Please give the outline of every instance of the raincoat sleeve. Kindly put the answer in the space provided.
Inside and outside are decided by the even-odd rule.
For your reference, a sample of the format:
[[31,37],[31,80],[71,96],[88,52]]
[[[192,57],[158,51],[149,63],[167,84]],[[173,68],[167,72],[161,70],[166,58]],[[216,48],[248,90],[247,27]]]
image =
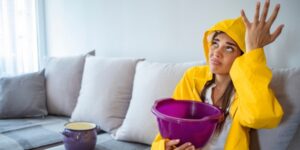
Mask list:
[[166,139],[163,139],[161,135],[159,134],[158,133],[154,140],[151,146],[151,150],[165,150],[165,145]]
[[271,128],[276,127],[279,123],[283,115],[283,112],[281,106],[276,98],[273,93],[269,86],[272,76],[271,70],[267,67],[266,62],[264,51],[262,48],[259,48],[246,53],[235,60],[230,71],[230,75],[232,79],[234,86],[236,90],[237,98],[238,99],[237,104],[236,116],[239,121],[241,125],[248,127],[257,129],[260,128]]

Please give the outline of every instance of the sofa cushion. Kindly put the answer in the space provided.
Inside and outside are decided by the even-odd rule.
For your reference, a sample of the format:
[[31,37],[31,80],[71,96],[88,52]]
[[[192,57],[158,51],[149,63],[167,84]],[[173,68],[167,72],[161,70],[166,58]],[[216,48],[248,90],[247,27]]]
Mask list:
[[[108,133],[101,133],[97,135],[97,140],[95,148],[95,150],[150,150],[150,146],[148,145],[143,144],[139,143],[126,142],[114,140],[110,134]],[[59,145],[61,146],[57,146],[46,150],[65,150],[65,149],[64,145]]]
[[44,71],[40,71],[42,72],[29,73],[11,77],[4,77],[0,79],[0,118],[9,118],[30,117],[34,117],[47,115],[46,100],[45,80],[44,75]]
[[300,93],[298,88],[300,87],[300,68],[291,68],[287,69],[273,69],[273,77],[270,85],[274,92],[284,111],[284,115],[280,124],[277,128],[271,129],[261,129],[257,131],[252,132],[251,140],[253,148],[251,149],[271,150],[269,149],[276,150],[280,150],[287,149],[296,132],[299,127],[300,121]]
[[20,119],[0,119],[0,150],[17,150],[32,149],[47,145],[53,144],[55,143],[62,142],[62,136],[60,132],[64,130],[64,124],[68,121],[66,117],[48,116],[45,117]]
[[108,132],[113,132],[121,125],[126,114],[131,96],[133,80],[135,72],[136,64],[142,59],[130,58],[106,58],[94,57],[92,58],[87,58],[85,65],[82,83],[82,87],[80,93],[79,99],[75,109],[71,117],[71,121],[89,121],[95,123],[100,126],[101,129]]
[[86,56],[94,55],[94,50],[85,55],[55,58],[51,58],[46,67],[45,72],[46,79],[47,99],[47,105],[49,114],[59,115],[70,116],[74,109],[76,105],[79,94],[84,66]]
[[292,140],[289,144],[288,148],[286,149],[291,150],[298,150],[300,146],[300,141],[299,143],[300,135],[300,126],[299,126],[296,133],[295,134]]
[[171,97],[174,89],[177,83],[181,78],[186,69],[197,64],[195,63],[183,63],[179,64],[157,63],[145,61],[138,63],[134,80],[133,90],[132,97],[128,111],[125,119],[121,127],[117,131],[115,135],[115,139],[129,141],[138,142],[147,144],[151,144],[155,137],[158,132],[158,126],[155,117],[151,112],[151,108],[155,100],[162,98]]

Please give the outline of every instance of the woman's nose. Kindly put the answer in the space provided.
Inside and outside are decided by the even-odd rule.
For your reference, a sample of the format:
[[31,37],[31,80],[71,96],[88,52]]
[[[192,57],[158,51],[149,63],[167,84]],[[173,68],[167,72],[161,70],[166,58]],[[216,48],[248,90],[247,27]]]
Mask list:
[[215,56],[213,57],[220,58],[222,55],[222,49],[223,48],[219,47],[215,49],[213,55]]

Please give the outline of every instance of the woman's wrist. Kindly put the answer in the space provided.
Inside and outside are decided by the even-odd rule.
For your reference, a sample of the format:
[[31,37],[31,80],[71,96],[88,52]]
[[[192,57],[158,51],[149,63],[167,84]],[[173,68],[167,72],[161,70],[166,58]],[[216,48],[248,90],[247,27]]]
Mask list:
[[249,52],[256,49],[262,48],[264,47],[257,44],[246,44],[246,52]]

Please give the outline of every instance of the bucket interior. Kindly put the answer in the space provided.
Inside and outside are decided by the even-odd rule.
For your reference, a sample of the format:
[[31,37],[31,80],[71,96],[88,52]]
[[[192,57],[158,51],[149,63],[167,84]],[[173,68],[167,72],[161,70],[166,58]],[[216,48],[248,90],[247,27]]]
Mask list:
[[199,102],[185,101],[169,100],[167,101],[161,101],[157,106],[155,109],[159,112],[167,116],[186,119],[200,119],[207,116],[217,115],[220,114],[220,110],[219,110],[213,106],[203,103]]

